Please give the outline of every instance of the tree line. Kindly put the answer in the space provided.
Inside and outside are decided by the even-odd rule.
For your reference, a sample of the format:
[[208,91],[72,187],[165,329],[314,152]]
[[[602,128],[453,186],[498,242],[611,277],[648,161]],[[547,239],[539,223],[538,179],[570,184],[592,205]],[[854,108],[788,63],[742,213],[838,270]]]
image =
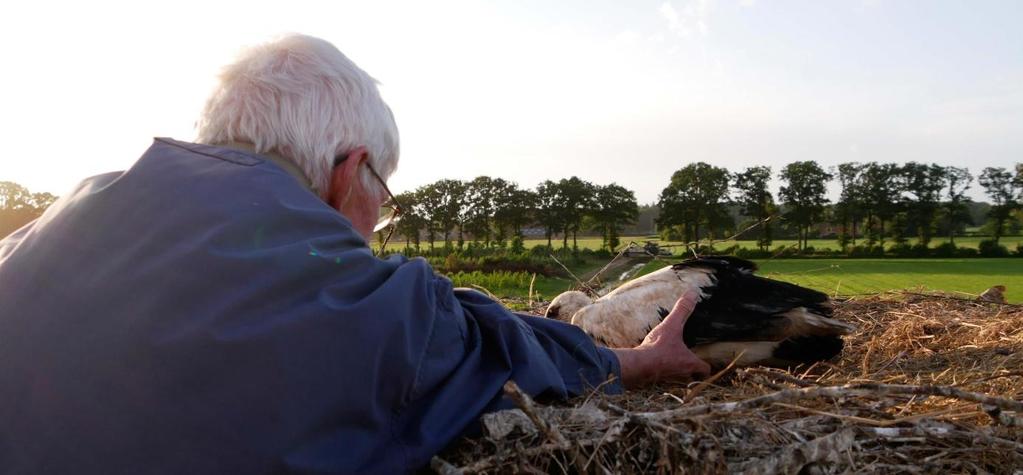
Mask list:
[[[737,173],[702,162],[690,164],[676,171],[658,198],[660,213],[657,222],[664,236],[695,242],[704,237],[724,238],[724,233],[735,231],[734,208],[753,225],[749,235],[755,236],[762,251],[770,246],[779,222],[797,238],[799,248],[803,249],[814,229],[823,224],[833,224],[842,248],[864,238],[868,245],[884,244],[886,237],[902,242],[914,235],[920,244],[926,245],[938,234],[948,236],[951,243],[970,219],[967,207],[971,200],[966,194],[975,180],[968,168],[911,162],[904,164],[869,162],[844,163],[826,170],[814,161],[798,161],[784,166],[777,176],[781,183],[777,203],[769,188],[772,172],[770,167],[754,166]],[[1014,170],[998,167],[984,168],[976,180],[991,200],[988,216],[995,244],[1005,234],[1023,207],[1023,164],[1017,164]],[[837,180],[841,190],[840,198],[833,205],[827,197],[828,182]]]
[[0,238],[4,237],[39,216],[58,198],[47,192],[38,192],[34,193],[18,183],[7,181],[0,181]]
[[[721,239],[749,228],[741,237],[756,239],[762,251],[768,249],[776,235],[796,236],[802,250],[811,236],[821,234],[821,225],[830,225],[843,247],[863,239],[870,247],[891,238],[901,243],[914,236],[925,246],[936,236],[947,236],[951,243],[970,221],[968,191],[976,181],[990,199],[989,228],[994,241],[1019,225],[1023,200],[1023,163],[1013,169],[987,167],[975,178],[968,168],[911,162],[904,164],[846,162],[826,170],[812,160],[788,163],[776,174],[781,184],[777,196],[771,191],[772,167],[755,166],[736,172],[702,162],[689,164],[674,172],[658,198],[655,208],[643,207],[642,215],[653,218],[663,238],[695,242],[708,237]],[[443,179],[397,196],[405,211],[395,230],[406,239],[406,248],[419,248],[424,239],[432,250],[440,240],[447,247],[463,247],[467,239],[487,247],[511,245],[521,246],[525,228],[541,229],[549,247],[557,234],[563,248],[576,247],[579,233],[601,235],[604,249],[613,250],[619,246],[622,229],[635,222],[642,212],[632,191],[617,184],[599,185],[574,177],[544,181],[531,190],[504,179],[482,176],[466,181]],[[0,237],[39,216],[57,198],[50,193],[33,193],[15,182],[0,182]],[[834,204],[827,197],[828,183],[838,181],[840,196]]]
[[549,247],[555,234],[562,235],[562,246],[567,249],[570,235],[575,249],[579,232],[599,232],[603,240],[603,247],[612,250],[620,244],[619,237],[622,227],[635,221],[639,213],[637,201],[633,192],[617,184],[597,185],[575,177],[540,183],[535,189],[521,188],[515,183],[499,178],[481,176],[469,181],[444,179],[396,196],[404,210],[396,231],[406,238],[406,249],[414,245],[417,251],[424,237],[432,251],[437,241],[443,240],[446,247],[453,247],[452,238],[456,238],[457,246],[463,248],[466,237],[487,247],[506,245],[510,238],[515,246],[521,246],[524,228],[536,226],[542,228]]

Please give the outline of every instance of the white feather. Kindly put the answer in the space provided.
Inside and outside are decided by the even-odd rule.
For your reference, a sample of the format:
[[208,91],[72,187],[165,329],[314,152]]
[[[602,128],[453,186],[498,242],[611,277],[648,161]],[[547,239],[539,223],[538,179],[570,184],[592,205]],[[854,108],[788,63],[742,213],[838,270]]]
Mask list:
[[[651,328],[661,321],[659,309],[672,309],[677,300],[689,289],[699,290],[713,284],[712,270],[697,268],[687,268],[676,271],[669,266],[631,281],[576,312],[571,321],[606,346],[616,348],[630,348],[640,344]],[[701,291],[700,298],[706,297]]]

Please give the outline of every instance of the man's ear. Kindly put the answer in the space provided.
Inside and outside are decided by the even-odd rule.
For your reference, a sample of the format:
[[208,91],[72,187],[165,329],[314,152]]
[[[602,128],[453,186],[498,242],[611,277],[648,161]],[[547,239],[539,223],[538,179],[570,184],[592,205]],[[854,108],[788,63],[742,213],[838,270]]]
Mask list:
[[358,146],[347,154],[347,159],[332,169],[328,189],[326,192],[326,199],[329,205],[335,209],[340,210],[357,184],[359,167],[369,156],[366,147],[362,146]]

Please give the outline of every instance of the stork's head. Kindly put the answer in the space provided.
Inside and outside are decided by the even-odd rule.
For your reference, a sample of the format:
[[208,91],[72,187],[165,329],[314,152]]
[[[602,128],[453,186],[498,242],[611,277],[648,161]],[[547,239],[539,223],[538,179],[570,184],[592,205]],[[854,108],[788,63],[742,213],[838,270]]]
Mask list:
[[557,296],[549,305],[544,316],[567,322],[571,321],[573,315],[579,310],[592,303],[592,299],[584,293],[580,291],[568,291]]

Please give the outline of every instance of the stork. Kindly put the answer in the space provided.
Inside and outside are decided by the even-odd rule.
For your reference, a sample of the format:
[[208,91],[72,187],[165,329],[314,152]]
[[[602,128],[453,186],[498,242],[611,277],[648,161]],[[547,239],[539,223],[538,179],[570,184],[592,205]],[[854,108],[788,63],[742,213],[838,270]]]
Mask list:
[[694,353],[712,366],[720,368],[735,360],[737,366],[761,365],[787,367],[829,359],[837,355],[844,346],[841,337],[855,330],[854,326],[832,318],[833,308],[827,295],[807,288],[754,275],[756,264],[730,256],[705,256],[686,260],[630,281],[595,301],[580,291],[570,291],[557,296],[548,307],[545,316],[569,322],[579,327],[598,343],[610,347],[627,348],[636,346],[668,313],[676,301],[690,289],[699,290],[700,300],[685,326],[682,339]]

